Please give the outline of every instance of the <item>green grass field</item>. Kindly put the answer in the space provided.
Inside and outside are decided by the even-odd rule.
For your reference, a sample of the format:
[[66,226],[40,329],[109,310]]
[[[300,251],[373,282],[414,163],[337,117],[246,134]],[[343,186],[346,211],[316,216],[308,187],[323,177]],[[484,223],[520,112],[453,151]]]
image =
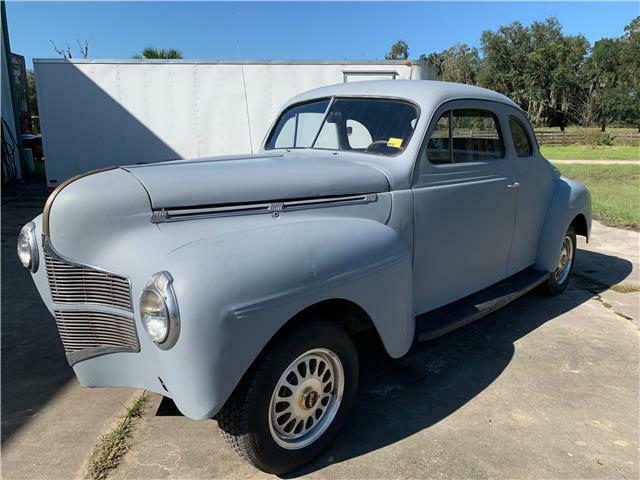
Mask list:
[[599,165],[577,164],[557,165],[564,176],[579,181],[589,188],[592,200],[593,216],[608,225],[618,227],[640,229],[640,165]]
[[542,145],[540,148],[544,157],[550,160],[640,160],[640,147],[636,146],[598,146],[576,145]]

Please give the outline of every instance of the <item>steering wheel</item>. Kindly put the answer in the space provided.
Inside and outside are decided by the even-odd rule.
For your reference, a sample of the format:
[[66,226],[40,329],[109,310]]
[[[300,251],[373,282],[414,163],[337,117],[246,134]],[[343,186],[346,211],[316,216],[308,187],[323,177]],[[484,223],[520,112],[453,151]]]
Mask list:
[[384,153],[392,152],[394,153],[399,151],[399,149],[394,147],[389,147],[387,140],[379,140],[371,143],[365,148],[365,152],[369,152]]

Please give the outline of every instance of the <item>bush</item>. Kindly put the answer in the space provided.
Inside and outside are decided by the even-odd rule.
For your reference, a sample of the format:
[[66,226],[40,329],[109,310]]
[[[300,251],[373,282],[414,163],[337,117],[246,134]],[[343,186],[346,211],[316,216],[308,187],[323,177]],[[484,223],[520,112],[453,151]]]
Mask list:
[[[587,128],[582,132],[584,145],[595,146],[613,146],[616,138],[617,137],[610,132],[601,132],[596,129]],[[579,139],[576,143],[580,144]]]
[[602,132],[598,135],[597,140],[597,145],[604,146],[612,146],[614,143],[616,136],[615,136],[609,132]]

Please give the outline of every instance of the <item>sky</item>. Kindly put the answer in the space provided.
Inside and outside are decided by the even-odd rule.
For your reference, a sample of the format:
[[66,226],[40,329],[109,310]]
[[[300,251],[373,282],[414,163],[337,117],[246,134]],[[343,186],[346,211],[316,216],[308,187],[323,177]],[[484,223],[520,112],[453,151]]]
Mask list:
[[51,41],[62,47],[70,45],[74,54],[78,51],[76,41],[89,40],[89,58],[129,58],[148,46],[179,49],[185,58],[258,59],[382,59],[396,40],[404,39],[410,47],[410,58],[418,58],[420,54],[443,50],[458,42],[480,47],[481,32],[518,20],[525,25],[552,15],[558,18],[567,34],[583,33],[592,44],[601,38],[621,35],[626,24],[640,14],[640,1],[625,2],[434,2],[410,3],[390,2],[358,3],[336,2],[256,2],[22,2],[8,1],[6,5],[11,51],[24,55],[30,68],[32,58],[56,57]]

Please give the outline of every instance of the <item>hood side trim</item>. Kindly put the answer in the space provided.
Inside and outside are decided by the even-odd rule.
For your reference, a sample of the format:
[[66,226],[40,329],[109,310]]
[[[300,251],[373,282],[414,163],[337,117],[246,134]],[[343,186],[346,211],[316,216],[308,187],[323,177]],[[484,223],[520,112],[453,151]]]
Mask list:
[[151,217],[151,223],[166,223],[197,219],[259,214],[271,214],[277,218],[281,212],[320,208],[370,203],[377,201],[377,193],[368,193],[366,194],[341,196],[273,202],[269,203],[260,203],[201,208],[177,209],[165,210],[167,209],[154,210]]

